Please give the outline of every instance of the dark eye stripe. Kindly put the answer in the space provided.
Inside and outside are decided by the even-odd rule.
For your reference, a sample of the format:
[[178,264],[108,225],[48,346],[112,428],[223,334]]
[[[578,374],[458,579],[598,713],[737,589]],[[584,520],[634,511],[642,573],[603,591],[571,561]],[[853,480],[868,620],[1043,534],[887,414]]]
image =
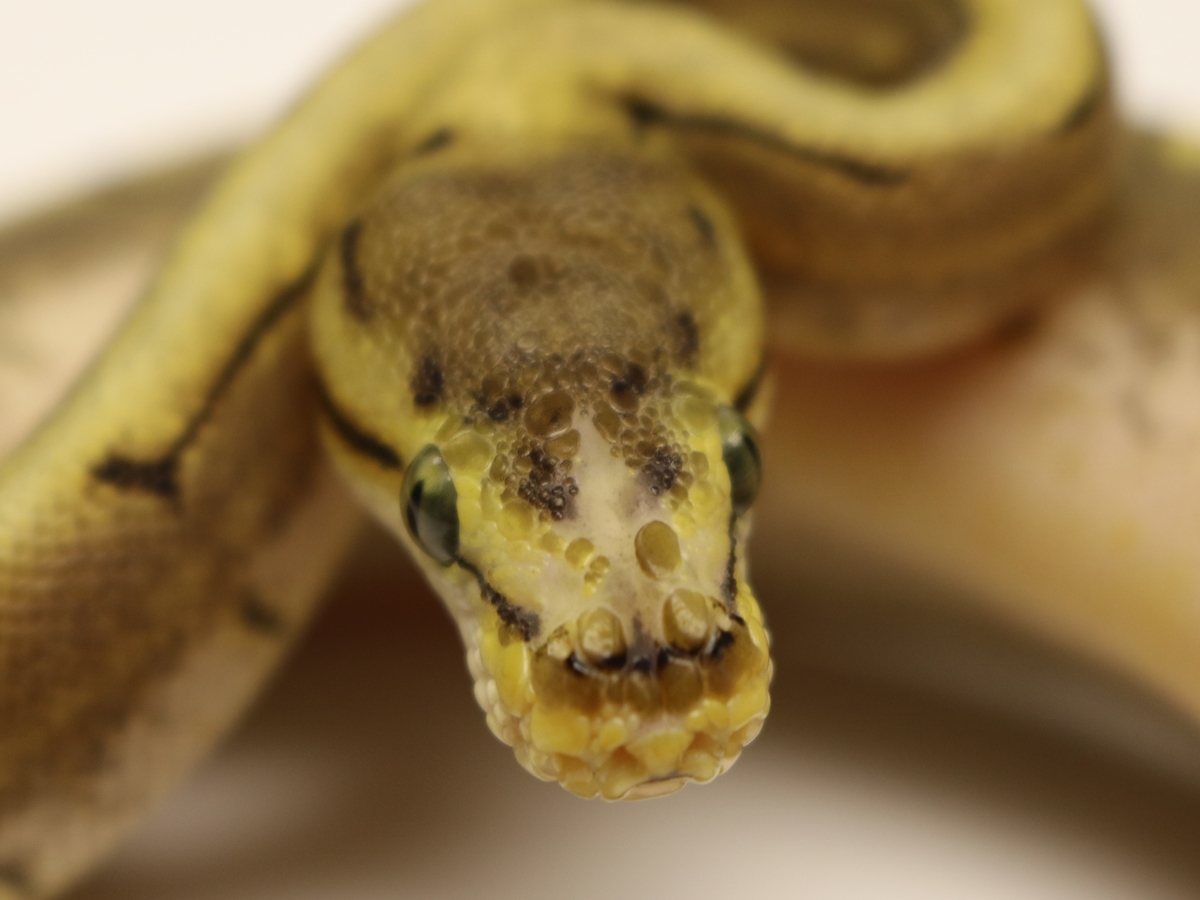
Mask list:
[[371,317],[371,312],[366,294],[365,283],[358,265],[358,250],[362,229],[362,221],[356,218],[343,229],[339,243],[339,256],[341,268],[344,306],[354,318],[364,321]]
[[342,440],[348,448],[362,456],[369,458],[388,469],[400,469],[404,467],[399,453],[386,443],[362,429],[337,405],[323,384],[318,383],[318,394],[322,410],[335,432]]
[[739,412],[744,414],[754,401],[760,389],[765,378],[766,368],[766,359],[764,358],[759,363],[750,379],[737,394],[734,401],[734,408]]

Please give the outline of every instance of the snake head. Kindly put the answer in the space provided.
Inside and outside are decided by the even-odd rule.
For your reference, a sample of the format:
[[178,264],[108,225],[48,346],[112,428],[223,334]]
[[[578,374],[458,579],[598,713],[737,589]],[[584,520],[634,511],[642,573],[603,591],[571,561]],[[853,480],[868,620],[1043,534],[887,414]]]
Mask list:
[[443,424],[440,442],[427,444],[409,466],[402,487],[407,537],[425,557],[431,579],[458,614],[479,701],[495,734],[514,747],[519,761],[533,773],[585,796],[644,797],[670,792],[690,780],[707,781],[728,767],[760,729],[767,710],[770,664],[761,613],[744,575],[745,516],[757,490],[761,466],[753,427],[696,382],[659,380],[619,414],[608,390],[535,389],[513,429],[465,420]]
[[731,399],[755,376],[761,356],[762,313],[731,217],[697,180],[652,161],[581,152],[524,169],[443,165],[406,173],[348,229],[320,279],[314,304],[317,363],[327,386],[327,445],[366,503],[412,550],[457,622],[487,722],[528,770],[584,796],[643,797],[670,792],[689,780],[706,781],[727,768],[763,725],[771,667],[761,613],[745,577],[744,541],[761,468],[753,429]]

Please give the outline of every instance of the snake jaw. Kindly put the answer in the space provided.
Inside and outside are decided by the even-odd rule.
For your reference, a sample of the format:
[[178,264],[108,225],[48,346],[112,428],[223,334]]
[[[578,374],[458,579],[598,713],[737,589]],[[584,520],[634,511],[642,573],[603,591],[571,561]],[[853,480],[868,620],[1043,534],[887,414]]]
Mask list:
[[[678,680],[667,674],[678,661],[664,653],[648,672],[632,666],[613,673],[552,658],[544,649],[506,637],[499,619],[481,622],[467,656],[476,685],[475,695],[486,714],[489,727],[498,738],[513,747],[518,763],[542,780],[557,781],[566,789],[584,798],[641,799],[672,793],[689,781],[705,783],[730,768],[744,747],[759,734],[769,708],[768,687],[772,673],[767,637],[757,603],[748,589],[737,597],[744,625],[730,619],[731,631],[719,631],[717,654],[710,649],[696,667],[701,678],[682,704]],[[559,668],[558,693],[538,673],[550,665]],[[575,694],[572,703],[563,694]]]

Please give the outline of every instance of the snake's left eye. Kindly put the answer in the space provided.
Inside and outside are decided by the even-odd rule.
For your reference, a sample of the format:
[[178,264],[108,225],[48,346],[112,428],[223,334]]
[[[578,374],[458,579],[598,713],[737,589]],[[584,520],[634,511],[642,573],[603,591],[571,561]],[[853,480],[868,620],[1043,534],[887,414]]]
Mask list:
[[735,515],[740,515],[747,511],[753,503],[759,491],[762,475],[762,465],[756,429],[739,413],[730,407],[722,406],[717,413],[722,443],[723,458],[730,476],[732,509]]
[[432,444],[425,447],[414,459],[406,471],[401,496],[405,509],[405,518],[410,535],[425,552],[441,565],[449,565],[457,558],[459,546],[459,523],[457,509],[457,493],[448,468],[438,448]]

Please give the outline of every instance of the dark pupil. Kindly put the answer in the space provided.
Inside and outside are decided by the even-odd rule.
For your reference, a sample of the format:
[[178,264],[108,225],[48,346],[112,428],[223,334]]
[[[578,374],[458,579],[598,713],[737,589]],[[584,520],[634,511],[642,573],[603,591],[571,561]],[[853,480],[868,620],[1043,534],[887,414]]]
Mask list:
[[407,521],[412,534],[419,537],[419,508],[424,492],[424,481],[419,481],[414,484],[411,490],[406,510]]
[[448,470],[437,449],[431,445],[414,460],[406,477],[409,482],[404,513],[411,536],[433,559],[443,565],[449,565],[457,558],[459,547],[459,527],[456,502],[456,492]]

